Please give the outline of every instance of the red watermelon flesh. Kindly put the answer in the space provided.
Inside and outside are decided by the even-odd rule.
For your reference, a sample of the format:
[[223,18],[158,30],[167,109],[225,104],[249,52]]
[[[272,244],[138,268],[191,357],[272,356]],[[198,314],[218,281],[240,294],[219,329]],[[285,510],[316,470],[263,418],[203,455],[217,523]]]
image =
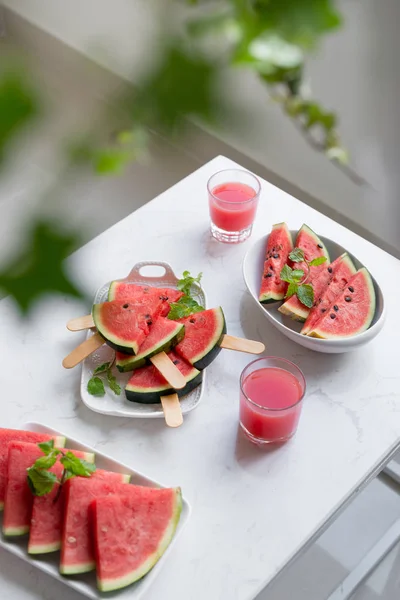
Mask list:
[[143,342],[150,331],[149,327],[157,318],[160,314],[161,304],[159,300],[154,300],[145,304],[128,301],[112,301],[94,305],[92,310],[94,322],[98,331],[104,338],[108,344],[116,350],[124,352],[128,354],[137,354],[140,346]]
[[8,447],[10,443],[14,441],[29,442],[36,444],[54,439],[56,447],[63,447],[65,444],[65,438],[61,436],[57,436],[46,434],[27,431],[0,428],[0,510],[2,510],[4,506],[4,501],[6,488],[8,459]]
[[97,577],[99,589],[104,592],[116,590],[127,586],[143,577],[155,565],[167,548],[175,533],[180,517],[182,500],[180,488],[170,489],[156,489],[129,485],[117,495],[99,498],[94,501],[91,507],[94,531]]
[[[320,265],[310,267],[310,272],[307,278],[307,283],[313,284],[316,279],[329,263],[329,255],[325,246],[318,236],[306,225],[303,225],[299,231],[296,239],[295,246],[303,250],[306,260],[309,262],[318,257],[326,257],[326,262]],[[289,316],[294,320],[305,321],[310,311],[310,309],[300,302],[296,295],[293,295],[282,304],[278,310],[282,313]],[[295,263],[295,268],[302,270],[306,275],[308,272],[308,268],[305,262]]]
[[[61,541],[64,505],[64,492],[62,491],[58,498],[59,490],[59,484],[55,484],[51,492],[43,496],[34,496],[33,501],[28,548],[28,553],[33,554],[40,554],[53,552],[59,550],[61,546]],[[94,454],[75,450],[69,450],[77,457],[92,463],[94,462]],[[49,470],[57,475],[58,479],[61,479],[63,471],[62,463],[58,462]]]
[[117,473],[105,471],[99,469],[89,478],[74,477],[65,483],[64,504],[64,517],[61,549],[60,570],[61,574],[75,574],[87,572],[95,569],[95,562],[89,518],[89,507],[92,501],[96,498],[113,494],[119,491],[123,484],[127,484],[130,478],[129,476]]
[[154,324],[150,326],[150,330],[149,334],[141,345],[137,354],[134,356],[119,352],[116,352],[116,365],[119,371],[123,372],[130,371],[145,365],[148,358],[162,351],[168,352],[174,346],[184,337],[184,325],[163,317],[158,317]]
[[267,242],[263,272],[260,289],[259,300],[262,303],[268,303],[278,301],[283,299],[287,289],[288,284],[280,279],[280,274],[283,267],[288,261],[288,255],[293,248],[293,244],[291,234],[285,222],[274,225]]
[[108,300],[128,300],[141,302],[145,303],[149,301],[159,300],[161,304],[161,316],[166,316],[170,309],[170,303],[178,301],[183,295],[181,291],[170,288],[161,288],[149,286],[143,286],[127,282],[119,281],[115,281],[111,283],[108,296]]
[[[307,335],[326,311],[334,299],[347,284],[351,277],[356,273],[356,269],[349,256],[346,253],[339,258],[341,259],[337,267],[333,272],[333,276],[328,285],[322,293],[319,298],[315,295],[317,299],[316,304],[311,310],[309,315],[301,331],[302,334]],[[336,261],[334,261],[333,266]]]
[[375,307],[376,303],[374,287],[370,275],[366,269],[362,268],[351,278],[346,286],[333,301],[320,320],[318,320],[308,335],[312,337],[316,337],[324,339],[334,339],[348,337],[361,333],[369,328],[375,313]]
[[216,357],[220,351],[220,345],[226,332],[226,323],[222,307],[218,307],[193,314],[178,321],[185,325],[185,335],[182,341],[175,347],[175,351],[188,362],[198,369],[202,370],[208,366]]

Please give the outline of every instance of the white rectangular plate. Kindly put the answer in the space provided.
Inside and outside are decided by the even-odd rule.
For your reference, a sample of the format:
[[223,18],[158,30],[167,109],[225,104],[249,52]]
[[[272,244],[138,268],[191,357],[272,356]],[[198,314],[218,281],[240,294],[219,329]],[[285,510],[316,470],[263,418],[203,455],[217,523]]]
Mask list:
[[[106,394],[102,397],[96,397],[89,394],[87,390],[87,384],[97,366],[113,358],[113,350],[105,344],[101,348],[89,356],[83,363],[81,381],[81,397],[83,402],[89,409],[105,415],[138,418],[164,418],[161,404],[145,404],[127,401],[123,391],[132,373],[119,373],[117,369],[113,370],[122,389],[121,396],[116,396],[106,385]],[[159,287],[168,287],[176,289],[178,278],[168,263],[150,261],[137,263],[133,268],[128,277],[130,283]],[[182,414],[187,413],[196,408],[202,397],[206,373],[202,371],[203,383],[187,395],[180,399]],[[206,307],[206,296],[204,290],[198,285],[192,287],[192,295],[202,306]],[[107,302],[108,290],[111,282],[108,282],[97,291],[93,303]],[[141,273],[143,269],[152,267],[162,271],[161,275],[147,276]],[[94,333],[88,332],[88,338]]]
[[[88,573],[80,576],[68,577],[61,576],[59,572],[59,552],[44,555],[40,558],[34,558],[27,554],[27,537],[12,542],[0,537],[0,547],[19,557],[30,565],[35,567],[81,593],[88,598],[95,599],[103,599],[109,597],[117,598],[123,600],[138,600],[142,598],[148,588],[156,577],[166,560],[189,517],[191,508],[187,500],[183,498],[181,517],[174,537],[166,552],[154,567],[144,578],[128,587],[112,594],[100,593],[97,589],[95,572]],[[150,479],[126,465],[118,462],[106,455],[68,436],[64,436],[67,438],[66,447],[83,451],[95,453],[96,467],[103,469],[131,475],[131,483],[138,485],[152,487],[163,487],[160,483]],[[66,435],[61,432],[49,428],[39,423],[26,423],[20,429],[54,435]],[[0,513],[0,527],[2,524],[2,513]]]

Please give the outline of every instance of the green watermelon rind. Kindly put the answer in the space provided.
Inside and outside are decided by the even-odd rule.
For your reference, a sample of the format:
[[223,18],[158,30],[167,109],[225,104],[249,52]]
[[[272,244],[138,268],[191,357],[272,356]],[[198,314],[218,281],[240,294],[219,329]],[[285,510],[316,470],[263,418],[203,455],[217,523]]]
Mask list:
[[362,271],[365,277],[366,284],[369,291],[370,305],[368,313],[366,318],[364,322],[361,327],[357,330],[353,331],[347,336],[343,336],[343,334],[333,335],[332,334],[327,337],[321,331],[318,327],[309,332],[306,336],[321,339],[330,340],[345,339],[348,337],[353,337],[362,333],[367,330],[370,326],[374,317],[376,308],[376,297],[374,285],[371,276],[367,269],[363,266],[358,272]]
[[154,566],[166,551],[173,538],[179,522],[182,509],[182,494],[180,488],[175,488],[175,499],[173,512],[171,516],[169,524],[162,539],[159,544],[156,551],[137,569],[127,575],[112,579],[103,579],[97,578],[98,589],[102,592],[111,592],[125,587],[132,584],[145,576]]
[[183,339],[185,331],[184,325],[180,323],[176,323],[175,331],[171,332],[168,336],[163,338],[163,340],[155,344],[150,348],[143,352],[140,352],[140,347],[137,355],[130,355],[126,358],[122,360],[117,358],[116,361],[116,367],[121,372],[128,372],[139,368],[145,365],[151,357],[162,351],[168,352]]
[[128,401],[133,402],[137,402],[143,404],[153,404],[161,402],[160,397],[162,396],[176,393],[179,398],[188,394],[202,383],[202,373],[196,368],[192,366],[192,370],[185,376],[186,384],[183,388],[178,390],[170,386],[167,382],[163,385],[153,387],[135,386],[128,383],[125,389],[125,394]]
[[[267,304],[274,303],[278,301],[282,301],[284,297],[284,293],[275,293],[271,291],[266,294],[259,294],[259,302],[262,304]],[[286,223],[284,222],[273,225],[272,230],[280,228],[284,230],[288,237],[288,241],[290,242],[291,249],[293,249],[293,242],[291,233]]]
[[[342,254],[342,263],[347,263],[348,266],[353,275],[355,274],[357,270],[352,260],[348,254],[347,252],[346,252]],[[305,324],[302,329],[300,333],[303,335],[308,335],[310,330],[310,326],[306,328],[306,324]]]
[[93,305],[92,312],[93,320],[98,332],[109,346],[115,350],[123,353],[136,355],[139,350],[139,346],[135,340],[122,340],[106,327],[102,322],[100,311],[101,311],[102,303]]
[[217,325],[213,336],[205,348],[195,356],[191,357],[190,362],[195,368],[201,371],[210,365],[215,359],[221,350],[221,346],[224,336],[227,332],[226,321],[222,308],[220,307],[213,310],[216,313]]
[[[292,310],[290,300],[290,298],[280,306],[278,310],[283,314],[290,317],[293,320],[304,322],[306,319],[310,311],[310,309],[305,306],[301,308],[296,307],[296,311]],[[300,232],[304,231],[311,237],[315,240],[316,245],[321,245],[323,253],[327,260],[326,262],[329,263],[330,261],[329,253],[325,245],[315,232],[307,225],[303,224],[298,233],[295,239],[299,236]]]
[[[45,554],[55,552],[61,549],[61,541],[57,541],[59,542],[55,542],[48,544],[36,544],[36,545],[29,543],[28,546],[28,554],[36,555],[37,554]],[[91,452],[84,452],[81,457],[85,461],[93,464],[95,461],[95,454]]]

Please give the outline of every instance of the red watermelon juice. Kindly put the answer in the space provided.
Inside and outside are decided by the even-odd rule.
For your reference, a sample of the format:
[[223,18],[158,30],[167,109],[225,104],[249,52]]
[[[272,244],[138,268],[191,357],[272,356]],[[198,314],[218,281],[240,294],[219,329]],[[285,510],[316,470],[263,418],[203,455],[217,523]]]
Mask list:
[[258,359],[246,367],[241,377],[240,416],[240,424],[244,432],[251,441],[260,444],[283,442],[291,438],[297,430],[305,388],[304,376],[296,366],[284,359],[270,357]]
[[240,170],[230,170],[218,172],[208,181],[209,207],[211,222],[211,234],[220,241],[229,242],[238,242],[243,241],[249,237],[256,214],[260,190],[260,185],[258,179],[250,173]]

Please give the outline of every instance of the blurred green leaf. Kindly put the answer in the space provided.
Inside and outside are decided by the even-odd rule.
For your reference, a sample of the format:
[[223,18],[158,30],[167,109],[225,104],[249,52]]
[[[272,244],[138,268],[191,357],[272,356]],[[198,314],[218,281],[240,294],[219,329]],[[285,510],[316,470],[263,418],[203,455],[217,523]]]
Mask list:
[[6,71],[0,75],[0,164],[4,157],[5,147],[14,135],[31,119],[38,114],[38,103],[34,94],[25,81],[22,75],[14,72]]
[[0,287],[6,294],[10,294],[14,299],[23,313],[28,313],[36,301],[46,295],[52,293],[66,294],[78,298],[82,295],[65,273],[63,261],[78,245],[79,240],[76,234],[70,234],[60,231],[56,224],[42,221],[38,221],[32,227],[27,237],[25,247],[18,256],[0,271]]
[[298,46],[289,43],[277,36],[266,35],[258,37],[249,44],[248,51],[251,57],[259,64],[261,72],[264,64],[266,72],[274,72],[278,69],[284,70],[297,68],[303,63],[303,52]]
[[187,116],[198,117],[207,122],[214,122],[217,113],[219,102],[214,90],[218,70],[212,62],[204,57],[184,50],[178,45],[173,45],[166,49],[161,63],[139,87],[139,91],[132,101],[132,110],[134,122],[140,122],[149,126],[158,125],[169,132],[181,129]]
[[288,41],[306,48],[314,47],[320,36],[336,29],[342,24],[342,18],[333,0],[252,0],[251,4],[259,17],[265,30],[271,30]]

